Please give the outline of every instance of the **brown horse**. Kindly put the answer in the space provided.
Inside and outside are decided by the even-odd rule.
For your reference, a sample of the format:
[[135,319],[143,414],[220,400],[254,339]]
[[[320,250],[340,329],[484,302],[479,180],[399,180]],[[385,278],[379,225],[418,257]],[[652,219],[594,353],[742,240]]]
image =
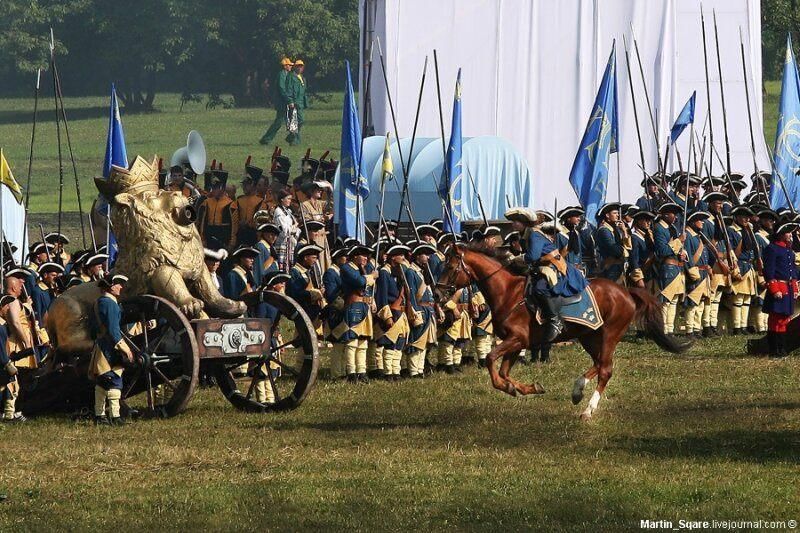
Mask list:
[[[475,283],[485,298],[491,310],[495,334],[503,340],[487,355],[487,366],[494,387],[513,396],[545,393],[540,383],[524,384],[510,378],[509,373],[520,351],[541,342],[543,329],[529,311],[524,301],[525,274],[516,274],[506,267],[508,257],[494,250],[458,244],[449,249],[438,284],[439,288],[454,289]],[[577,340],[592,358],[594,365],[576,379],[572,393],[573,404],[578,404],[583,398],[585,385],[596,376],[597,386],[586,408],[581,414],[582,420],[589,420],[598,406],[600,398],[612,375],[613,355],[615,348],[634,320],[640,320],[646,335],[667,351],[678,354],[684,351],[692,344],[682,344],[673,337],[664,333],[661,306],[655,297],[644,289],[623,287],[607,279],[593,279],[590,284],[600,314],[605,323],[596,330],[567,321],[562,332],[553,342]],[[502,357],[499,373],[495,366],[495,360]]]

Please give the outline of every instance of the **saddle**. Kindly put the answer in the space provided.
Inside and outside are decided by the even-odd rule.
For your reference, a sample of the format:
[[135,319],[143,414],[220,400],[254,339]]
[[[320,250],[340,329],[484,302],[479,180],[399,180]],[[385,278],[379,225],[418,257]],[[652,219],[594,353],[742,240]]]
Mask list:
[[[534,288],[533,277],[528,276],[524,291],[524,300],[527,308],[535,317],[539,307],[533,294]],[[565,306],[577,303],[581,301],[583,294],[581,293],[568,297],[553,297],[558,300],[558,306],[559,310],[564,308]]]

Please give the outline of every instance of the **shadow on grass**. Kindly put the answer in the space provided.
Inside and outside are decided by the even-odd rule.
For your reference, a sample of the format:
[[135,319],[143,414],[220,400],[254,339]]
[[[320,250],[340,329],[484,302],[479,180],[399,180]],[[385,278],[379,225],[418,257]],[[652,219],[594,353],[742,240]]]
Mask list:
[[736,429],[698,435],[667,437],[642,437],[634,438],[628,437],[616,439],[616,447],[638,454],[645,454],[665,458],[716,458],[761,463],[768,461],[786,461],[794,463],[800,462],[797,450],[800,446],[800,434],[796,431],[772,430],[774,431]]

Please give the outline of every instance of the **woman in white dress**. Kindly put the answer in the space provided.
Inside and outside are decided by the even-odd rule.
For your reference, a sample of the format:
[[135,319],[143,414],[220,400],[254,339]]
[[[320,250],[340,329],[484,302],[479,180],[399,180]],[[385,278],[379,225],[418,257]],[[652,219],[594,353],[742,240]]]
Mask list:
[[275,209],[273,215],[273,223],[281,230],[274,245],[278,263],[281,270],[288,273],[293,264],[293,253],[300,233],[300,229],[296,219],[290,207],[292,202],[292,196],[290,192],[284,189],[278,195],[278,204]]

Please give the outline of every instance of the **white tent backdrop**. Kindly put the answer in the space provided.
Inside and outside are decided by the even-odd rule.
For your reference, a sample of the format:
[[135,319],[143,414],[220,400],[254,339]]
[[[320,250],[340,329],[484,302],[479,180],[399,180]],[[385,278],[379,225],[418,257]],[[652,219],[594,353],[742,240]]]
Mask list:
[[[462,66],[463,136],[495,135],[506,139],[527,158],[532,174],[535,207],[550,207],[557,195],[560,206],[578,202],[567,179],[613,42],[616,38],[620,126],[621,200],[630,202],[641,194],[638,147],[623,45],[623,34],[631,45],[630,22],[636,34],[650,96],[656,110],[662,149],[671,124],[694,89],[697,93],[696,130],[701,131],[707,110],[699,0],[367,0],[376,3],[375,36],[380,39],[401,136],[411,135],[424,59],[436,47],[439,60],[446,135],[449,129],[456,72]],[[750,83],[750,96],[760,168],[769,168],[763,140],[761,69],[760,10],[759,0],[705,0],[704,7],[708,42],[714,140],[721,157],[726,158],[714,38],[712,8],[717,14],[733,170],[749,174],[753,172],[739,42],[739,26],[743,33]],[[635,56],[631,49],[631,65],[648,170],[656,170],[656,151]],[[376,51],[370,92],[376,133],[392,130],[390,112]],[[431,57],[417,136],[434,137],[441,135]],[[616,162],[612,160],[607,201],[617,200]],[[687,130],[677,143],[685,165],[689,135]],[[715,175],[721,166],[714,160]]]

